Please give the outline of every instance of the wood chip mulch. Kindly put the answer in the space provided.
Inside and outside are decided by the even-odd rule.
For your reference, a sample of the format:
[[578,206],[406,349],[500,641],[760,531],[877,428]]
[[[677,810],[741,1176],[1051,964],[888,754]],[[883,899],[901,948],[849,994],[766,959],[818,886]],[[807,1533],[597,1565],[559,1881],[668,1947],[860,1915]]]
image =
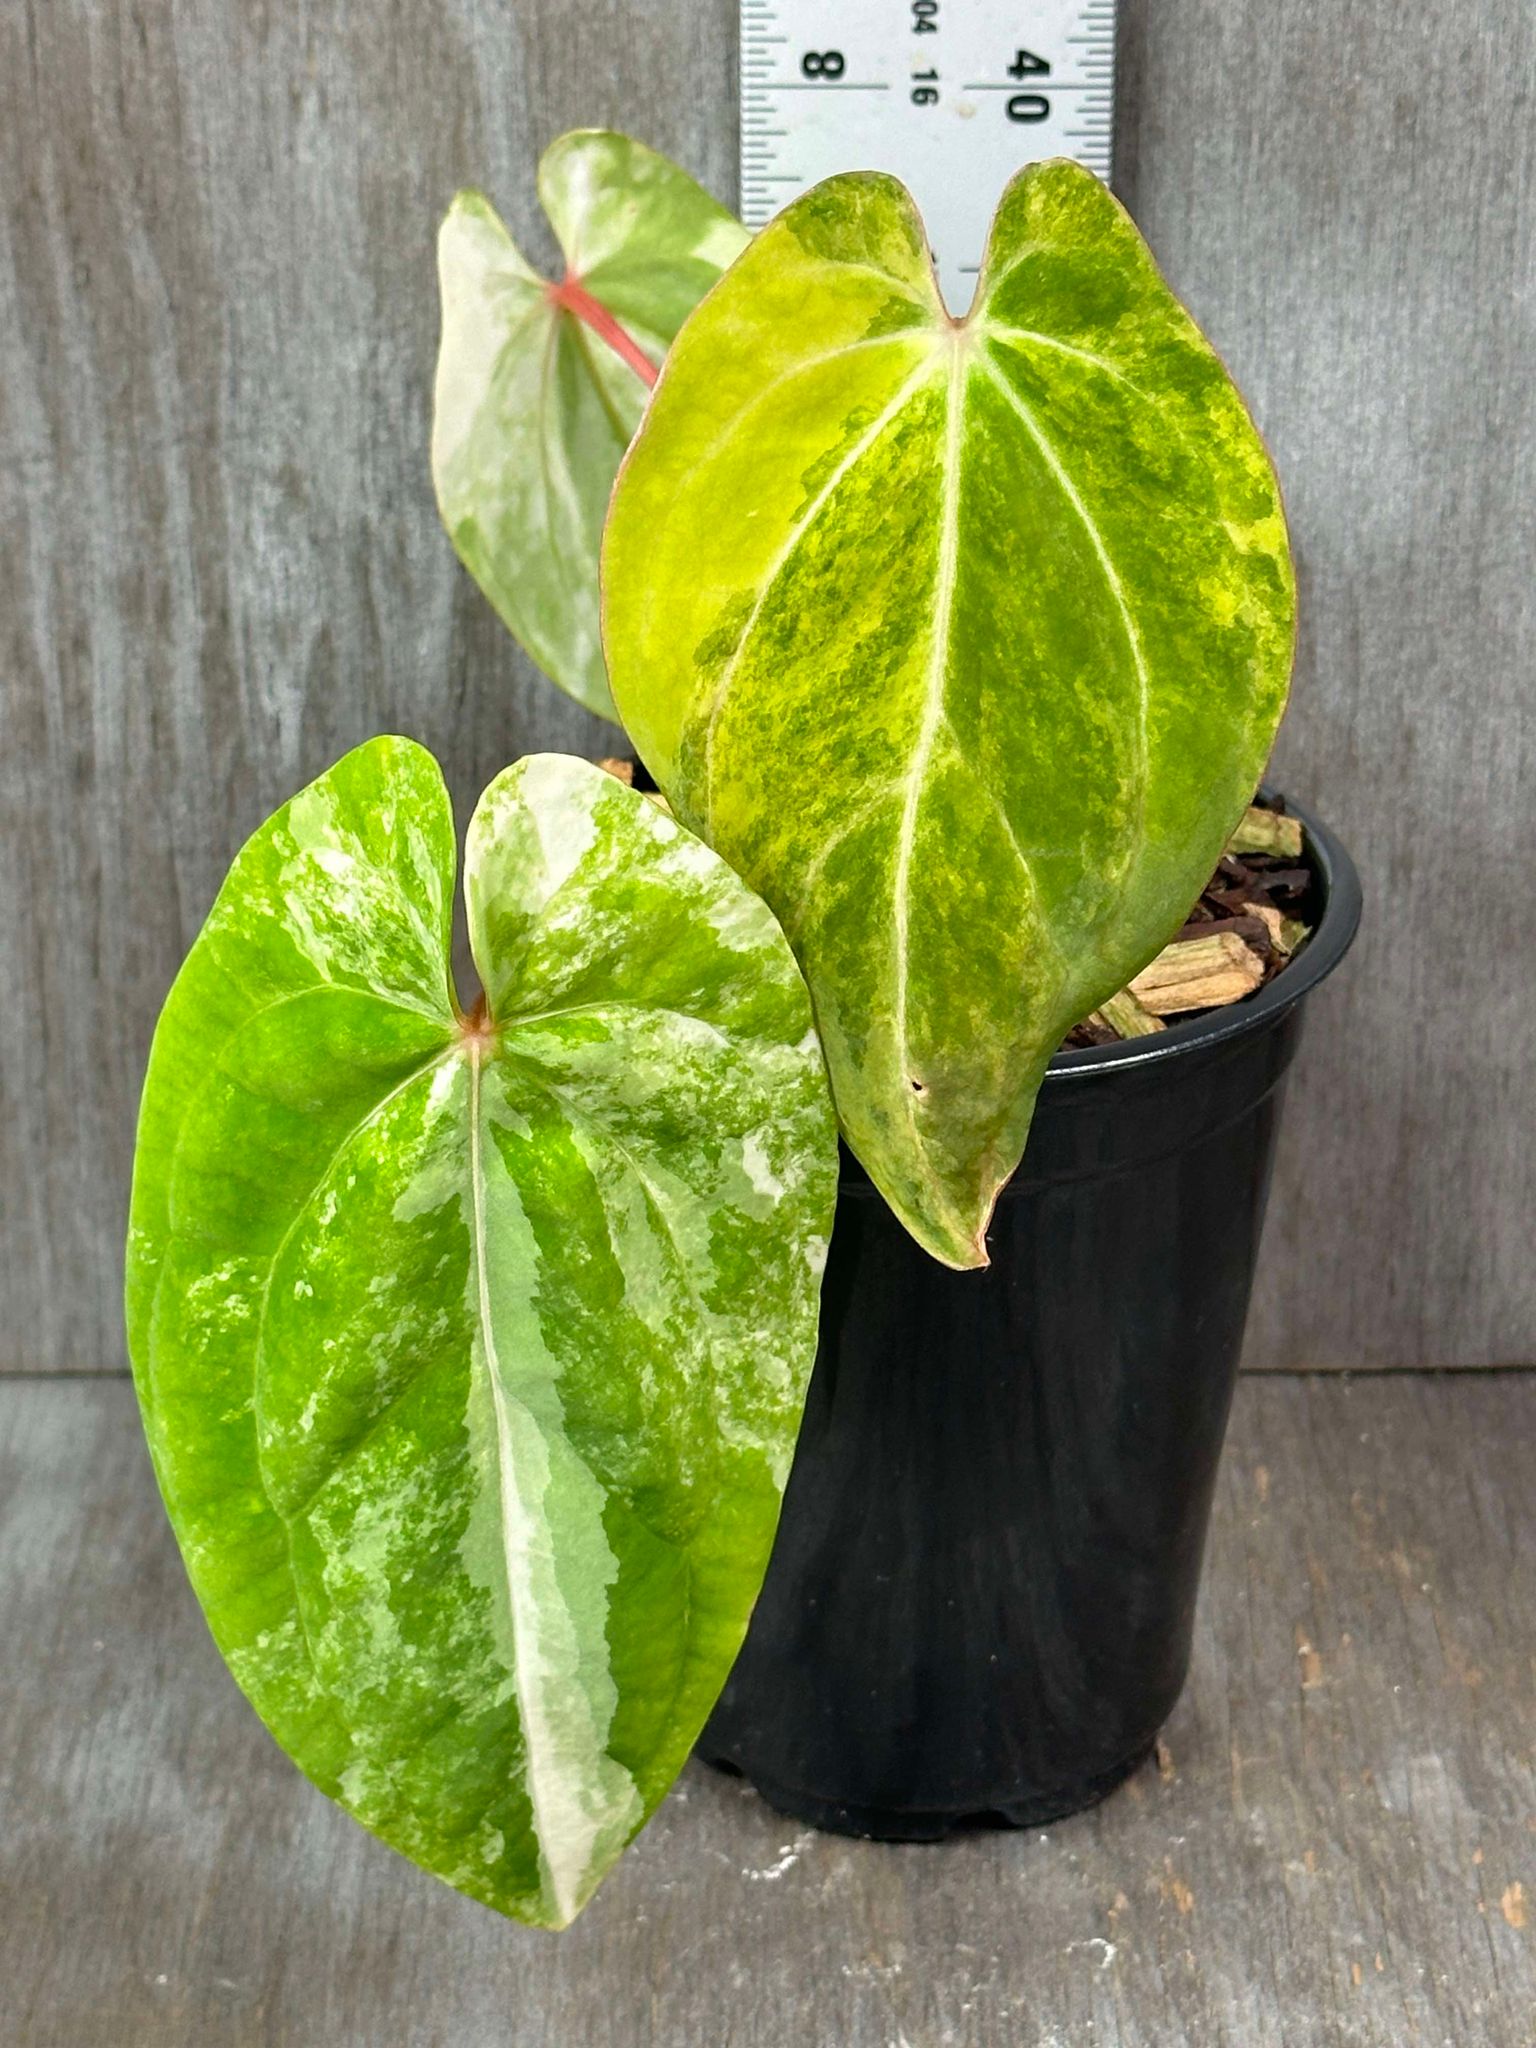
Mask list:
[[1305,855],[1300,823],[1286,814],[1282,799],[1261,798],[1250,809],[1178,934],[1128,986],[1074,1027],[1063,1042],[1063,1049],[1105,1045],[1164,1029],[1168,1019],[1201,1015],[1244,999],[1281,972],[1308,936],[1315,914],[1316,881]]

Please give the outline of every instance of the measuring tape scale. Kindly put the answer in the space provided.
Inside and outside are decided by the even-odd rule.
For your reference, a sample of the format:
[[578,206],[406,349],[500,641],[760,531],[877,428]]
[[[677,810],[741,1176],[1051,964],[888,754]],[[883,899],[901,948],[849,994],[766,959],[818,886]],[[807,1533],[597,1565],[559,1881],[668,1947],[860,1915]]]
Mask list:
[[1055,156],[1072,156],[1107,180],[1111,169],[1115,0],[1024,0],[1014,7],[987,0],[750,0],[741,0],[741,218],[754,230],[807,187],[841,170],[868,169],[892,172],[910,188],[926,221],[942,290],[952,312],[963,313],[970,301],[992,212],[1006,182],[1023,164]]

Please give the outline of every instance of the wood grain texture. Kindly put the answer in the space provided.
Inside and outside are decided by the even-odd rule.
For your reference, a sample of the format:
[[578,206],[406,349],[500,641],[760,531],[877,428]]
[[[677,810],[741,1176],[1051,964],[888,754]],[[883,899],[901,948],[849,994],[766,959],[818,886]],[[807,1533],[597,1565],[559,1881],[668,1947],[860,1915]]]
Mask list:
[[1536,1354],[1536,1277],[1528,1222],[1536,1199],[1536,1006],[1521,879],[1536,862],[1536,584],[1536,411],[1536,10],[1521,0],[1425,0],[1407,11],[1386,1],[1295,0],[1282,9],[1225,0],[1124,0],[1116,179],[1171,279],[1228,359],[1270,443],[1286,492],[1298,557],[1301,627],[1296,683],[1273,774],[1319,810],[1355,852],[1366,888],[1366,918],[1355,954],[1315,1004],[1289,1107],[1247,1362],[1267,1366],[1529,1362]]
[[[1,1370],[120,1365],[120,1245],[137,1089],[156,1007],[236,845],[267,811],[353,741],[403,728],[442,754],[461,806],[507,758],[533,745],[602,751],[604,730],[536,680],[453,562],[430,503],[425,445],[435,326],[432,229],[457,182],[484,183],[531,249],[548,253],[531,194],[536,149],[566,125],[612,120],[674,154],[724,198],[735,191],[732,0],[346,0],[319,13],[269,0],[16,0],[0,21],[0,991]],[[1536,495],[1532,276],[1536,274],[1536,15],[1525,0],[1423,0],[1408,18],[1392,1],[1123,0],[1118,179],[1172,278],[1232,362],[1286,478],[1300,555],[1304,622],[1296,692],[1277,767],[1354,845],[1370,896],[1360,949],[1317,1006],[1293,1094],[1249,1356],[1257,1366],[1508,1362],[1536,1357],[1536,1264],[1529,1258],[1536,1054],[1523,879],[1532,871]]]
[[378,2048],[575,2048],[1000,2048],[1527,2048],[1536,2035],[1536,1763],[1529,1706],[1536,1503],[1529,1482],[1536,1374],[1251,1377],[1240,1390],[1218,1498],[1191,1683],[1158,1760],[1101,1808],[1044,1832],[974,1834],[946,1846],[892,1849],[796,1830],[738,1784],[695,1766],[575,1929],[556,1939],[512,1927],[419,1874],[332,1809],[280,1757],[222,1670],[182,1576],[121,1381],[12,1381],[0,1389],[0,1638],[9,1648],[0,1705],[0,2033],[17,2048]]
[[533,672],[457,565],[435,515],[428,463],[430,390],[437,335],[434,233],[457,185],[483,184],[530,255],[554,260],[531,180],[537,152],[565,127],[608,122],[633,126],[719,193],[734,186],[734,17],[728,2],[355,0],[317,12],[275,0],[17,0],[0,11],[0,781],[0,1297],[7,1305],[0,1368],[110,1368],[121,1365],[121,1247],[138,1091],[158,1006],[238,844],[275,806],[354,743],[385,729],[410,733],[442,758],[462,817],[497,769],[533,747],[612,753],[615,729],[580,712]]

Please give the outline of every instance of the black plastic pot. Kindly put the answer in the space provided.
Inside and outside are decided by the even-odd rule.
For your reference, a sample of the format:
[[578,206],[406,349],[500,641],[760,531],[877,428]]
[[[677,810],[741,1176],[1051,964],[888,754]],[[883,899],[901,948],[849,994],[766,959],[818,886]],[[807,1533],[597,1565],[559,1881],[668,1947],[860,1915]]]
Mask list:
[[886,1839],[937,1839],[967,1821],[1038,1825],[1101,1799],[1147,1755],[1186,1678],[1203,1544],[1253,1276],[1285,1074],[1298,1044],[1304,999],[1343,957],[1357,926],[1361,893],[1349,856],[1299,809],[1317,879],[1313,936],[1283,972],[1245,1003],[1137,1041],[1061,1054],[1051,1063],[1021,1168],[997,1204],[986,1272],[952,1273],[915,1246],[851,1158],[845,1164],[823,1295],[821,1343],[775,1550],[745,1643],[699,1746],[706,1759],[745,1774],[775,1808],[823,1828]]

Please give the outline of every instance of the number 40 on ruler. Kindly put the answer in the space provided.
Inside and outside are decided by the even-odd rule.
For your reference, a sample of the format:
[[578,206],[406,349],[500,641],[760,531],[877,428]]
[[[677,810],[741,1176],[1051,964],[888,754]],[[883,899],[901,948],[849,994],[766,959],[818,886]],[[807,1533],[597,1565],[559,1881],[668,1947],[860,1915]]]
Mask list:
[[839,170],[874,169],[893,173],[911,188],[927,223],[942,286],[952,311],[963,312],[971,295],[988,222],[1005,182],[1023,163],[1053,156],[1073,156],[1107,179],[1110,170],[1115,0],[1030,0],[1012,8],[993,0],[741,0],[741,211],[748,226],[758,227],[800,191]]

